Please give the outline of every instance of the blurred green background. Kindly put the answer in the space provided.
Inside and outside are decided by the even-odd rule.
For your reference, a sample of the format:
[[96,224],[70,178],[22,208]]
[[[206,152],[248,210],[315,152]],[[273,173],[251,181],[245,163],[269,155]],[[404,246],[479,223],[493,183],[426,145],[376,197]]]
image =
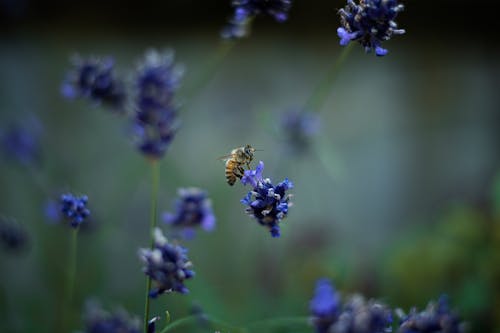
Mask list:
[[[43,126],[41,163],[27,168],[3,157],[0,164],[0,216],[14,218],[30,232],[31,249],[18,255],[0,254],[0,328],[2,332],[52,332],[61,310],[65,266],[67,262],[69,229],[47,223],[43,209],[47,199],[67,190],[88,194],[95,225],[80,235],[75,304],[81,304],[89,297],[99,298],[107,308],[122,307],[141,318],[143,309],[144,277],[136,251],[149,243],[150,166],[135,149],[130,138],[127,120],[88,103],[66,101],[58,93],[72,54],[114,56],[120,72],[127,73],[148,48],[174,48],[177,61],[187,69],[178,100],[185,105],[180,114],[182,126],[161,165],[160,211],[171,211],[178,187],[195,186],[208,190],[218,222],[214,233],[201,233],[187,243],[197,276],[187,283],[190,295],[165,295],[154,301],[152,313],[162,314],[167,308],[174,320],[190,314],[194,301],[207,313],[235,325],[281,316],[306,316],[315,279],[329,276],[343,293],[359,292],[405,310],[414,305],[420,307],[445,292],[474,332],[500,332],[500,147],[499,48],[494,37],[499,25],[494,19],[493,4],[481,4],[481,17],[470,20],[469,2],[408,1],[398,21],[408,32],[386,43],[390,53],[382,59],[365,53],[356,46],[340,71],[321,114],[321,130],[307,153],[298,156],[286,150],[278,128],[278,117],[287,108],[303,105],[341,50],[335,32],[338,22],[334,11],[343,6],[343,1],[298,1],[291,10],[289,22],[281,25],[264,18],[255,20],[252,36],[236,44],[209,82],[196,96],[186,101],[187,89],[195,84],[220,44],[218,33],[230,13],[229,1],[108,1],[0,1],[0,127],[5,127],[36,114]],[[246,214],[240,200],[247,192],[242,186],[228,187],[224,179],[224,166],[217,158],[248,142],[260,150],[255,159],[265,161],[265,175],[277,182],[288,176],[294,183],[294,205],[282,226],[282,237],[276,240]],[[71,328],[82,329],[78,307]],[[191,327],[191,332],[208,329]]]

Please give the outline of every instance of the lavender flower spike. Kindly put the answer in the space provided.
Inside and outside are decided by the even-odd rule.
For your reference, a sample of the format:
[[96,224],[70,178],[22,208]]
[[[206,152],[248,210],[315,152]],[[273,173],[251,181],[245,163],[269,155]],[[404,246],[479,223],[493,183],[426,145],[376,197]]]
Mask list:
[[364,47],[366,52],[370,52],[374,49],[376,56],[383,56],[387,54],[389,50],[382,48],[381,43],[388,40],[394,35],[400,35],[405,33],[405,29],[398,29],[395,20],[399,12],[401,12],[405,7],[396,0],[360,0],[358,5],[352,0],[347,0],[347,4],[344,8],[339,10],[341,25],[336,31],[340,39],[340,45],[345,46],[352,41],[357,41]]
[[174,101],[176,91],[179,86],[182,75],[182,71],[179,66],[174,65],[173,52],[166,52],[162,53],[152,50],[145,55],[143,60],[139,64],[134,80],[135,96],[134,103],[135,113],[134,126],[138,147],[141,152],[148,157],[154,159],[160,159],[165,153],[175,135],[178,126],[177,115],[178,107]]
[[258,15],[264,14],[273,17],[278,22],[285,22],[288,18],[288,11],[290,10],[292,2],[291,0],[232,0],[232,6],[234,9],[234,13],[227,26],[222,30],[221,34],[223,38],[230,39],[240,38],[248,36],[250,30],[250,26],[252,18]]
[[168,292],[178,292],[183,294],[188,293],[188,289],[184,286],[184,280],[194,277],[194,272],[190,269],[192,265],[187,256],[187,250],[180,246],[169,243],[159,228],[154,228],[154,245],[153,249],[139,249],[139,255],[146,266],[143,269],[144,273],[152,279],[158,287],[150,291],[149,297],[155,298],[161,294]]
[[272,184],[270,179],[263,179],[262,174],[264,164],[261,160],[255,170],[246,170],[241,180],[244,185],[250,184],[253,188],[240,202],[248,206],[245,211],[255,218],[259,224],[265,226],[269,229],[272,236],[276,238],[280,237],[280,222],[288,215],[288,209],[291,205],[290,200],[291,195],[285,192],[293,187],[293,183],[286,179],[276,185]]
[[65,219],[69,222],[71,227],[76,228],[84,222],[86,218],[90,215],[90,211],[87,207],[88,197],[85,195],[78,197],[72,194],[68,193],[69,194],[63,194],[60,199],[61,211]]
[[175,203],[175,213],[164,213],[163,218],[164,222],[175,227],[183,228],[186,231],[193,230],[195,226],[199,226],[206,231],[212,231],[215,227],[216,218],[213,213],[211,201],[208,197],[206,191],[194,187],[192,188],[182,188],[178,190],[178,198]]

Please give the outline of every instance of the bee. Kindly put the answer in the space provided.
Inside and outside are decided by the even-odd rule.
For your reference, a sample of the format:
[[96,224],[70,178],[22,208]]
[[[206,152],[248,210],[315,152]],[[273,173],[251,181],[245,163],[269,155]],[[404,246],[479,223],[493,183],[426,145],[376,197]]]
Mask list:
[[250,163],[253,159],[253,155],[256,149],[249,145],[233,149],[229,155],[221,157],[220,159],[225,161],[225,174],[227,182],[230,186],[233,186],[237,178],[242,178],[244,174],[244,165],[250,170]]

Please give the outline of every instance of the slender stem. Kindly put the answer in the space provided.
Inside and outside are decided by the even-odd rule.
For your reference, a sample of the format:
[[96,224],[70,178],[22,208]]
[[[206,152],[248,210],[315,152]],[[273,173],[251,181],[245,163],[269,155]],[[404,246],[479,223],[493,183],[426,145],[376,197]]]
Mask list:
[[319,112],[322,108],[331,90],[332,86],[343,63],[344,63],[350,52],[354,43],[349,43],[342,51],[336,61],[332,63],[331,67],[327,71],[322,81],[318,85],[315,90],[307,101],[305,105],[305,109]]
[[[154,160],[151,164],[152,180],[151,206],[150,215],[150,246],[152,249],[154,245],[153,230],[155,229],[157,222],[157,208],[158,194],[160,174],[159,161]],[[146,279],[145,305],[144,312],[144,332],[147,333],[149,317],[149,305],[150,299],[149,295],[151,287],[151,278],[148,276]]]
[[184,96],[185,101],[184,106],[192,101],[194,96],[196,96],[202,88],[208,84],[225,58],[233,48],[237,41],[221,41],[212,56],[207,63],[202,69],[192,85],[186,89]]
[[66,305],[62,319],[65,324],[63,326],[66,331],[68,330],[71,319],[72,310],[73,306],[73,298],[76,275],[77,253],[78,228],[72,229],[70,244],[69,261],[68,265],[67,278],[66,293],[65,297],[66,301]]

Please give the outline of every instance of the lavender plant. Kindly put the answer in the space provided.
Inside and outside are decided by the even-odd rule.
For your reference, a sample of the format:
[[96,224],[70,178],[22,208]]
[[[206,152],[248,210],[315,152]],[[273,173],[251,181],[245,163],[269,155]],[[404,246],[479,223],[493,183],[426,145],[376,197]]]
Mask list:
[[255,16],[263,14],[271,16],[278,22],[285,22],[288,18],[288,13],[292,4],[292,0],[232,0],[232,6],[234,9],[234,13],[227,26],[221,32],[222,37],[228,39],[245,37],[249,35],[251,22]]
[[168,242],[159,228],[154,229],[154,249],[140,249],[139,254],[145,265],[144,269],[144,273],[156,283],[157,287],[149,293],[150,298],[155,298],[160,295],[167,292],[176,292],[184,294],[189,290],[184,286],[184,281],[193,277],[195,272],[190,269],[192,265],[187,256],[187,250],[179,245],[174,245]]
[[340,45],[344,46],[348,44],[352,41],[357,41],[364,47],[366,52],[370,52],[374,49],[376,56],[385,56],[389,51],[381,46],[382,42],[388,40],[394,35],[400,35],[405,33],[405,29],[398,29],[395,20],[396,17],[404,8],[403,4],[399,4],[397,0],[359,0],[359,5],[352,0],[347,0],[347,5],[338,11],[341,19],[341,26],[336,30],[340,39]]
[[30,238],[28,233],[26,229],[20,224],[14,220],[3,217],[0,217],[0,246],[5,252],[12,253],[20,253],[28,249],[30,242]]
[[83,58],[80,56],[73,56],[72,63],[73,68],[68,72],[64,81],[61,86],[61,94],[68,99],[84,99],[98,105],[103,105],[108,109],[115,112],[121,113],[125,112],[126,101],[126,97],[125,85],[122,79],[116,75],[114,67],[114,60],[110,57],[99,58],[95,57]]
[[164,222],[178,229],[181,229],[185,238],[193,238],[195,227],[200,227],[206,231],[212,231],[215,227],[216,219],[213,212],[211,200],[208,197],[206,191],[194,187],[190,188],[180,188],[178,191],[178,198],[175,203],[175,213],[165,212],[162,217]]
[[246,170],[241,180],[243,185],[251,185],[253,189],[240,201],[247,206],[246,212],[257,220],[258,223],[268,228],[273,238],[280,238],[280,222],[287,216],[289,207],[292,205],[290,201],[291,195],[285,192],[293,187],[293,183],[286,179],[274,186],[269,178],[263,178],[262,173],[264,168],[264,164],[261,160],[255,170]]

